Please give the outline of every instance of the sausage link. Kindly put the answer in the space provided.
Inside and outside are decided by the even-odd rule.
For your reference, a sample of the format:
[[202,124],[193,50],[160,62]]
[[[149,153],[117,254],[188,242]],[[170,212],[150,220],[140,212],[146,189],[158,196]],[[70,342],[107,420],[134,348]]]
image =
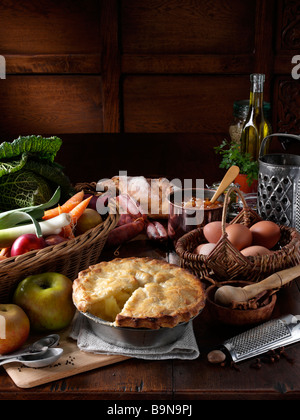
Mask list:
[[135,217],[131,215],[126,213],[127,214],[121,214],[118,222],[117,226],[120,226],[128,224],[134,222],[135,218]]
[[159,241],[161,242],[167,240],[168,236],[166,230],[161,223],[157,222],[158,221],[154,221],[152,222],[147,222],[146,231],[147,235],[150,240]]
[[117,227],[110,232],[107,239],[106,244],[108,247],[117,246],[122,244],[132,239],[142,232],[143,231],[145,226],[144,221],[143,221],[139,219],[127,224]]

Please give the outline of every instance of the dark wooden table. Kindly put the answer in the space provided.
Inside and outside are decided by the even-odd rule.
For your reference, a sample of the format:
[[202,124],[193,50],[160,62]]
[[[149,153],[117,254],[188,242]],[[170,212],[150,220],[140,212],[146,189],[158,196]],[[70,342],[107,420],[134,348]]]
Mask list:
[[[175,360],[159,361],[148,361],[136,359],[131,359],[112,365],[34,388],[28,389],[17,388],[2,367],[0,370],[0,400],[43,400],[48,399],[71,400],[97,399],[102,400],[138,400],[139,402],[148,400],[169,402],[190,400],[190,404],[194,404],[198,400],[219,400],[234,399],[257,400],[300,399],[300,343],[286,348],[286,352],[290,360],[282,359],[274,363],[263,363],[259,370],[253,368],[253,360],[248,360],[237,365],[238,369],[228,366],[212,365],[207,362],[207,353],[228,338],[232,337],[242,330],[217,324],[209,316],[207,309],[202,312],[194,321],[194,331],[201,354],[198,359],[190,361]],[[300,313],[300,294],[299,283],[296,279],[292,284],[280,291],[274,312],[272,317],[276,317],[289,313],[296,315]],[[167,249],[154,247],[148,241],[142,240],[129,243],[120,249],[120,257],[126,257],[132,255],[165,258],[172,262],[176,261],[176,254],[168,253]],[[110,250],[102,254],[102,259],[110,259],[114,257]]]

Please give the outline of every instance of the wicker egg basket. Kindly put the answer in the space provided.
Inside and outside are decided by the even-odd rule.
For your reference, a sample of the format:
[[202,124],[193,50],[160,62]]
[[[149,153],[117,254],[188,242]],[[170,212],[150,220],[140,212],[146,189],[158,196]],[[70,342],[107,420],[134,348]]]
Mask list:
[[243,209],[229,224],[239,223],[250,227],[257,222],[263,220],[257,213],[248,207],[243,195],[237,187],[232,187],[228,191],[225,197],[222,218],[222,236],[211,253],[207,256],[194,254],[193,250],[199,245],[208,241],[204,238],[203,228],[198,228],[186,234],[179,239],[176,244],[176,251],[180,258],[181,266],[186,268],[202,280],[206,280],[214,284],[226,281],[239,280],[245,280],[253,282],[260,281],[275,272],[300,264],[300,235],[297,230],[286,226],[280,226],[281,234],[279,242],[279,249],[274,252],[267,255],[252,257],[244,257],[229,241],[225,230],[226,226],[227,213],[230,200],[230,194],[235,191],[241,198],[243,205]]
[[[36,251],[31,251],[17,257],[11,257],[0,262],[0,303],[7,303],[11,301],[12,294],[20,281],[30,275],[47,272],[57,272],[63,274],[72,280],[76,278],[79,271],[83,270],[98,262],[102,251],[111,230],[117,225],[119,218],[119,213],[115,201],[112,199],[108,205],[110,211],[107,217],[103,223],[90,230],[85,233],[65,242]],[[87,193],[96,194],[95,183],[76,184],[75,190],[83,189]]]

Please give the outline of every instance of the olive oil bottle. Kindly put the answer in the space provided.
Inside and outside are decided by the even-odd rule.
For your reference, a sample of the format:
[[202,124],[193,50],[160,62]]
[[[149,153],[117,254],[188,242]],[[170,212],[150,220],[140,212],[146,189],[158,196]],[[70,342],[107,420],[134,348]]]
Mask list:
[[263,74],[250,74],[250,81],[251,83],[250,92],[249,109],[247,117],[243,126],[241,137],[241,152],[250,154],[253,160],[257,160],[259,156],[259,153],[262,141],[267,135],[271,134],[270,126],[264,117],[263,106],[263,94],[265,75]]

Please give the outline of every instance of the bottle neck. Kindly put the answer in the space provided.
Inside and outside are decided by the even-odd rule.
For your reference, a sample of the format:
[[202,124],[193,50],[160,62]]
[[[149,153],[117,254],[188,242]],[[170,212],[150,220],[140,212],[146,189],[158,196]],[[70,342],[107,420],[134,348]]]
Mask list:
[[263,98],[264,82],[265,78],[264,74],[252,74],[250,77],[251,84],[249,106],[255,109],[263,111]]
[[255,110],[258,110],[263,111],[263,92],[253,92],[251,89],[250,94],[249,107]]
[[251,89],[252,91],[260,93],[263,93],[265,79],[265,75],[263,74],[262,74],[255,73],[250,75]]

